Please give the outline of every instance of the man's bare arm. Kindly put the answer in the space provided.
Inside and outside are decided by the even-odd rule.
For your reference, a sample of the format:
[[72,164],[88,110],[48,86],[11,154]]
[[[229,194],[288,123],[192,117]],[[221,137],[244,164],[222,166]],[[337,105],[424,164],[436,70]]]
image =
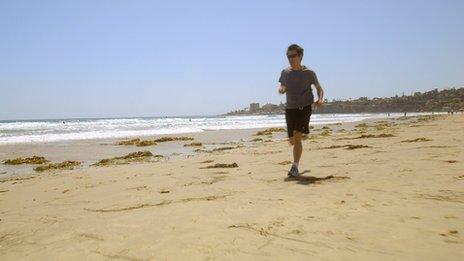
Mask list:
[[280,94],[284,94],[286,91],[286,86],[282,84],[281,84],[278,90],[278,91]]
[[316,101],[316,105],[319,106],[321,106],[323,102],[324,96],[324,92],[322,87],[318,82],[317,84],[316,82],[315,87],[317,91],[318,100]]

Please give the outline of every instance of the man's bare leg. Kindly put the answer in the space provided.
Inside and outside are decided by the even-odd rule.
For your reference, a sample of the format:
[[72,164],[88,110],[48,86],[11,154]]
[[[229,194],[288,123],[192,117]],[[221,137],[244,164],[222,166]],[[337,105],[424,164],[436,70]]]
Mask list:
[[298,166],[302,153],[302,133],[298,131],[294,131],[293,134],[293,151],[294,163],[298,164],[296,165]]

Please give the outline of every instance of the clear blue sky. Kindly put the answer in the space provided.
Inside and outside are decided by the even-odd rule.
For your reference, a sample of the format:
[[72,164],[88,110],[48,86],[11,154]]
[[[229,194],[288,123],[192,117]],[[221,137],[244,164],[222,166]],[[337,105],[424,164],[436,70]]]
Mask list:
[[287,66],[285,51],[288,44],[297,43],[306,48],[303,63],[315,70],[329,100],[362,96],[381,97],[440,88],[464,86],[464,1],[413,1],[198,1],[88,1],[43,1],[0,0],[0,119],[189,115],[213,115],[245,107],[251,102],[276,103],[286,100],[276,92],[281,69]]

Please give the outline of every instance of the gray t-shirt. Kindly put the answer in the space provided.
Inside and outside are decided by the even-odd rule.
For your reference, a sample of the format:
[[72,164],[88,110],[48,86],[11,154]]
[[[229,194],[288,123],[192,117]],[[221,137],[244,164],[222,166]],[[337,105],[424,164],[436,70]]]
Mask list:
[[315,72],[302,65],[302,70],[293,70],[289,67],[283,70],[282,70],[279,82],[285,86],[286,86],[286,109],[290,109],[302,107],[310,105],[314,102],[314,98],[311,86],[313,84],[318,84],[318,80]]

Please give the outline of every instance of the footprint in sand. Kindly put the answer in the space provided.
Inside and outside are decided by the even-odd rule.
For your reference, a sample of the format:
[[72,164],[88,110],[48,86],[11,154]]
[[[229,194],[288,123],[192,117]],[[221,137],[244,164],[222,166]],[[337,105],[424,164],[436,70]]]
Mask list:
[[209,185],[216,183],[220,181],[222,181],[226,179],[226,176],[215,176],[217,177],[213,177],[210,181],[204,181],[200,183],[205,184],[211,184]]
[[282,165],[286,165],[291,164],[291,161],[287,160],[283,161],[275,164]]
[[302,236],[306,234],[306,232],[302,229],[295,229],[285,234],[294,234],[300,236]]
[[126,189],[128,190],[136,190],[138,191],[147,189],[147,186],[146,185],[142,185],[142,186],[133,187],[129,188]]
[[449,231],[445,233],[440,233],[440,235],[446,238],[445,241],[447,243],[462,243],[462,240],[459,239],[459,234],[458,230],[453,230],[449,230]]
[[194,198],[186,198],[174,200],[163,200],[157,203],[144,203],[130,206],[126,207],[117,208],[103,209],[94,209],[84,208],[84,210],[91,212],[107,213],[114,212],[119,212],[136,210],[144,208],[163,206],[172,204],[177,203],[182,203],[194,201],[213,201],[218,199],[222,199],[227,197],[231,195],[229,194],[224,194],[222,195],[214,195],[202,197]]
[[433,200],[442,201],[455,202],[460,203],[464,203],[464,192],[453,191],[449,190],[439,190],[437,194],[418,194],[417,197],[419,198]]
[[85,233],[81,233],[83,234],[79,234],[78,236],[84,238],[91,239],[99,241],[104,241],[103,237],[99,235],[95,234]]
[[282,218],[275,221],[270,223],[266,226],[260,226],[255,223],[249,224],[251,223],[241,223],[228,226],[228,228],[234,228],[241,229],[259,234],[259,235],[268,238],[272,238],[267,242],[258,248],[265,247],[270,244],[273,239],[281,239],[290,241],[298,243],[301,243],[309,245],[322,245],[317,242],[313,242],[301,239],[294,236],[294,235],[299,236],[303,236],[307,233],[303,229],[299,228],[294,229],[289,232],[282,234],[277,233],[281,227],[285,228]]

